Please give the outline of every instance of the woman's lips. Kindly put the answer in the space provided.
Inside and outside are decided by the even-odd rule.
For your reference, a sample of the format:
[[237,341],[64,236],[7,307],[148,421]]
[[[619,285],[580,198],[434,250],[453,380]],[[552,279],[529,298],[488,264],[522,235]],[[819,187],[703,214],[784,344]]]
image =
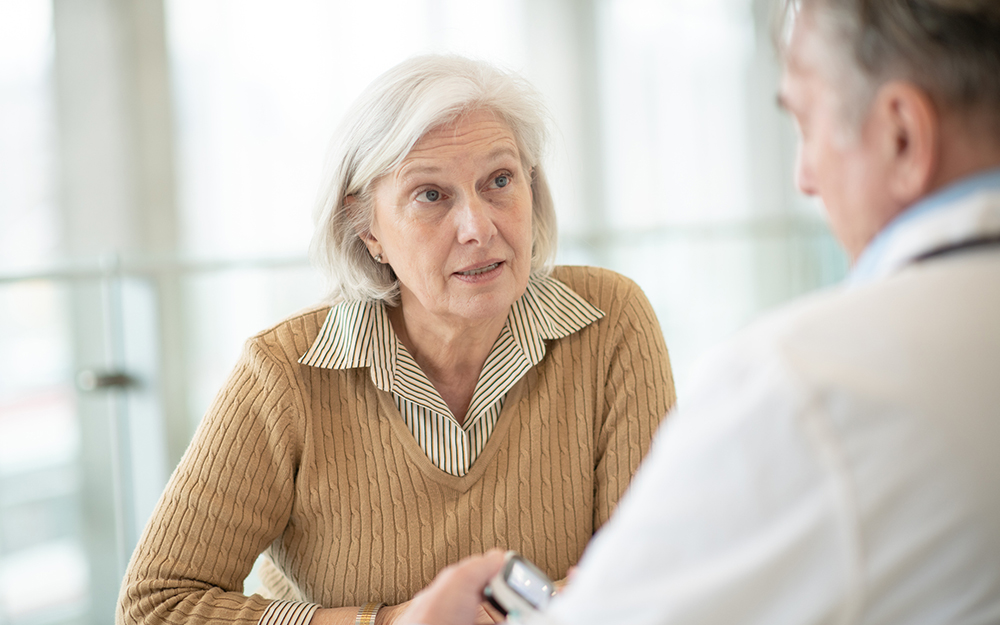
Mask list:
[[499,266],[500,262],[496,262],[486,266],[479,268],[467,271],[457,272],[461,275],[472,276],[477,275],[488,272],[495,268]]
[[478,268],[456,272],[457,275],[465,277],[477,277],[495,270],[499,268],[503,261],[499,261]]

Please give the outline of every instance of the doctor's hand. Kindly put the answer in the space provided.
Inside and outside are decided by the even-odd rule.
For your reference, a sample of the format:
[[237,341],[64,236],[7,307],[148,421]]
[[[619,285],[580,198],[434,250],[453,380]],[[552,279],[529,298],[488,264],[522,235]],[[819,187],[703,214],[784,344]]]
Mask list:
[[489,581],[504,565],[504,552],[496,548],[482,555],[468,557],[442,570],[431,583],[411,600],[398,622],[402,625],[472,625],[483,618],[483,591]]

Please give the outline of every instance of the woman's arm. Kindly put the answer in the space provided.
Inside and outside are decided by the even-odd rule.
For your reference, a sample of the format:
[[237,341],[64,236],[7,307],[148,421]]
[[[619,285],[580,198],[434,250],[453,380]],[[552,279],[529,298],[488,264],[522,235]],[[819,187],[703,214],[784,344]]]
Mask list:
[[[235,370],[210,409],[165,490],[132,557],[119,598],[118,624],[200,623],[217,622],[257,625],[273,602],[256,595],[248,597],[243,594],[243,582],[258,555],[283,532],[292,508],[295,478],[302,439],[301,421],[302,409],[292,384],[279,362],[269,355],[259,339],[250,340]],[[295,618],[285,623],[307,623],[314,606],[290,605],[283,612]]]
[[613,285],[614,296],[606,309],[610,326],[605,342],[608,355],[607,379],[604,389],[605,412],[596,432],[594,527],[598,528],[608,520],[649,448],[652,438],[662,419],[677,401],[667,349],[662,332],[651,304],[638,286],[630,280],[617,276],[618,282]]
[[[166,488],[133,555],[122,588],[117,617],[117,624],[195,624],[224,622],[233,625],[354,625],[361,607],[322,608],[314,604],[285,600],[275,601],[243,593],[243,583],[259,554],[284,532],[291,513],[304,436],[304,409],[295,380],[283,359],[270,356],[268,345],[260,339],[250,340],[236,368],[211,407]],[[408,605],[383,606],[378,612],[375,625],[393,625]],[[481,607],[476,623],[490,625],[496,620]]]
[[[432,585],[416,595],[414,599],[398,605],[380,607],[373,625],[401,625],[409,622],[410,615],[414,613],[414,605],[420,606],[422,597],[432,590]],[[332,609],[320,609],[316,611],[309,625],[355,625],[359,608],[334,608]],[[480,592],[474,603],[475,607],[470,607],[467,611],[469,616],[468,620],[462,620],[467,625],[494,625],[505,620],[501,614],[491,607],[484,603]],[[495,550],[488,555],[491,560],[495,560],[498,553],[502,563],[503,551]],[[453,565],[442,570],[438,577],[453,575],[448,571],[458,565]],[[433,608],[437,609],[441,607],[435,600]]]

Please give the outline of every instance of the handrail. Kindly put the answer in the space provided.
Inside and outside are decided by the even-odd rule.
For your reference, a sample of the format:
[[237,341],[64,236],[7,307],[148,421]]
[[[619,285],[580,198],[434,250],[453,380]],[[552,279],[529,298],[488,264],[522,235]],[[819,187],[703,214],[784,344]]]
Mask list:
[[129,258],[111,254],[102,258],[60,262],[24,270],[3,271],[0,267],[0,284],[37,280],[103,279],[110,275],[125,276],[147,276],[174,273],[208,273],[244,269],[265,269],[309,266],[308,258],[301,256],[218,259],[186,259],[166,257]]
[[[187,258],[167,254],[156,256],[139,256],[112,253],[100,257],[81,260],[69,260],[24,270],[5,270],[0,266],[0,284],[36,280],[102,279],[110,275],[127,276],[148,276],[167,273],[208,273],[244,269],[269,269],[310,266],[306,256],[253,257],[208,259]],[[775,215],[724,221],[661,225],[645,228],[623,228],[597,233],[567,233],[560,236],[561,244],[566,247],[605,245],[635,244],[639,241],[661,238],[677,238],[700,239],[737,236],[777,236],[793,234],[820,236],[830,233],[822,219],[805,215]]]

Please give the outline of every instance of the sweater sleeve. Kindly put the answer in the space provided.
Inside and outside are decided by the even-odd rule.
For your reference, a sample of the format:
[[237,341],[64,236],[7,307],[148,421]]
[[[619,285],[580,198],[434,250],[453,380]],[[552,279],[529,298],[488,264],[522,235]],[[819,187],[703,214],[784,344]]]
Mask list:
[[649,448],[653,435],[662,419],[677,401],[667,349],[660,326],[650,303],[639,287],[629,279],[620,278],[606,287],[615,291],[608,310],[611,326],[603,348],[608,351],[608,370],[604,393],[605,402],[603,418],[596,432],[594,523],[595,531],[608,520]]
[[267,355],[261,337],[249,340],[237,367],[201,423],[192,442],[170,480],[134,552],[122,586],[116,620],[119,625],[230,623],[234,625],[307,624],[318,605],[283,601],[273,602],[258,595],[244,596],[243,583],[259,554],[283,532],[290,515],[302,442],[302,402],[282,364]]

